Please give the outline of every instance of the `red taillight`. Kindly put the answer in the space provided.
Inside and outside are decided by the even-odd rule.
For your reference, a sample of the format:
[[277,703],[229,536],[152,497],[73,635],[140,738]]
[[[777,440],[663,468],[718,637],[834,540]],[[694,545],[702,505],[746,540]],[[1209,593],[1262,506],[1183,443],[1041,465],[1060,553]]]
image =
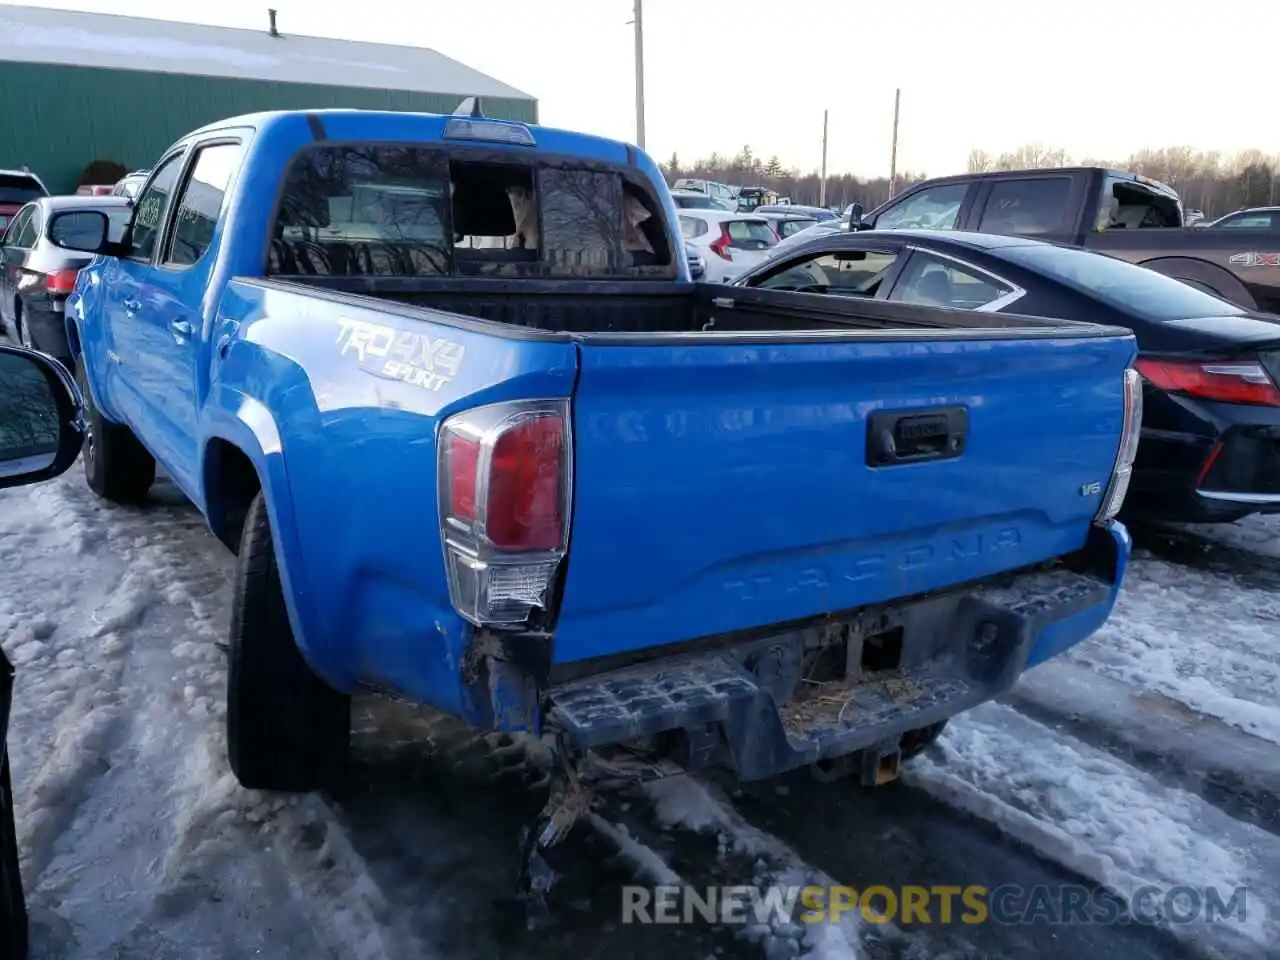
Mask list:
[[69,269],[71,270],[55,270],[46,275],[46,289],[49,294],[70,294],[74,289],[79,270]]
[[479,441],[452,433],[448,438],[446,447],[449,513],[457,519],[470,522],[476,520],[476,491],[480,446]]
[[1160,389],[1170,392],[1223,402],[1257,405],[1280,406],[1280,390],[1260,363],[1251,360],[1191,361],[1147,359],[1139,358],[1134,365],[1144,378]]
[[530,400],[491,404],[453,415],[442,425],[439,452],[440,511],[451,600],[460,614],[475,625],[525,623],[534,610],[548,610],[556,576],[566,552],[571,493],[570,409],[566,400]]
[[546,414],[519,423],[501,434],[494,445],[490,466],[485,522],[486,534],[495,546],[508,550],[553,550],[560,547],[563,539],[563,520],[561,508],[561,480],[563,469],[565,424],[561,416]]
[[721,233],[719,238],[710,244],[710,249],[718,256],[727,261],[731,261],[731,256],[728,250],[732,240],[729,234],[727,223],[721,222],[720,227]]

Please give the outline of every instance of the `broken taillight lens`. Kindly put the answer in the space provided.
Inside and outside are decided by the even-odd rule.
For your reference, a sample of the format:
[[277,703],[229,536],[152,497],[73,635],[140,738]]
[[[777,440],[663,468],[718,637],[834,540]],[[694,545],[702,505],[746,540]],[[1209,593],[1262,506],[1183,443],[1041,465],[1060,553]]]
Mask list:
[[454,415],[443,424],[439,449],[440,512],[451,598],[460,614],[475,624],[524,624],[535,609],[548,609],[554,581],[567,548],[571,484],[570,422],[567,400],[537,400],[493,404]]

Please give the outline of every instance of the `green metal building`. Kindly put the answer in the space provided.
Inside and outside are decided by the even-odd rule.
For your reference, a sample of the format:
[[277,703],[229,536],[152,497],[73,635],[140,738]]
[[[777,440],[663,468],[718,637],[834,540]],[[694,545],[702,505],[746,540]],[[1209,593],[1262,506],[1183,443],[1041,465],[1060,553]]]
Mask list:
[[170,143],[191,129],[225,117],[271,109],[361,108],[450,113],[465,96],[480,95],[488,115],[533,122],[538,118],[535,98],[430,49],[327,39],[289,34],[274,12],[263,9],[263,30],[234,29],[129,17],[0,4],[0,168],[30,168],[54,194],[74,192],[81,172],[94,160],[113,160],[130,169],[150,166]]

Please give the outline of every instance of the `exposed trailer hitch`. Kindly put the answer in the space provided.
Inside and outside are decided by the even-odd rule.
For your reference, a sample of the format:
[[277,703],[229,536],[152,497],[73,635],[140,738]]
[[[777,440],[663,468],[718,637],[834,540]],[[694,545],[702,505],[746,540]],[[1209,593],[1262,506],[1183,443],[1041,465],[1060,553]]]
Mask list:
[[552,755],[549,797],[534,822],[523,834],[514,903],[521,908],[526,929],[537,929],[551,923],[548,896],[558,877],[545,855],[569,835],[578,821],[598,803],[605,792],[618,791],[686,772],[670,760],[656,758],[620,747],[609,748],[607,753],[600,750],[580,750],[572,746],[562,733],[556,733]]

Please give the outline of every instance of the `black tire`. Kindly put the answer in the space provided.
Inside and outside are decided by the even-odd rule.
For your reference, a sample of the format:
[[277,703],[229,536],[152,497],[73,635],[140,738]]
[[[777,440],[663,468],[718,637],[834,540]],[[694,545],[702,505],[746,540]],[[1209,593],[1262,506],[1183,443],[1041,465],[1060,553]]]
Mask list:
[[0,742],[0,956],[22,960],[28,956],[28,921],[21,880],[13,808],[13,801],[7,757],[3,742]]
[[76,378],[83,400],[87,427],[82,456],[87,484],[98,495],[110,501],[123,504],[137,504],[145,501],[156,477],[156,461],[127,426],[107,422],[97,410],[87,384],[83,357],[79,356],[76,363]]
[[947,724],[946,720],[928,726],[910,731],[903,735],[900,742],[901,760],[907,761],[917,757],[938,740]]
[[312,671],[299,652],[288,618],[264,497],[260,491],[249,506],[242,533],[236,568],[230,631],[226,726],[229,763],[239,782],[246,788],[292,792],[306,792],[332,785],[345,767],[350,737],[350,697],[330,687]]

